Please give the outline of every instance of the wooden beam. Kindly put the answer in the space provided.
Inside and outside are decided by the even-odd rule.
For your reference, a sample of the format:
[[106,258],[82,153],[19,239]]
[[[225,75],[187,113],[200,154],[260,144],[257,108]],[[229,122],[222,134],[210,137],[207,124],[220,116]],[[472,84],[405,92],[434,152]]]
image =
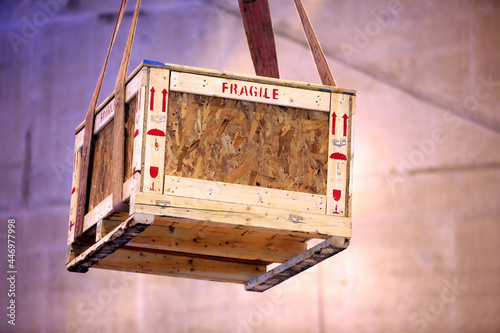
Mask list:
[[315,62],[322,84],[337,87],[336,83],[319,42],[308,17],[301,0],[295,0],[296,7],[299,15],[302,22],[303,28]]
[[130,241],[129,245],[138,247],[213,256],[249,260],[257,260],[269,262],[283,262],[303,252],[307,249],[306,243],[300,241],[301,239],[294,240],[281,237],[271,234],[241,231],[232,234],[224,233],[225,229],[220,228],[215,232],[153,225]]
[[275,78],[279,78],[279,71],[276,50],[274,35],[271,18],[269,4],[268,0],[239,0],[240,10],[255,71],[257,75]]
[[349,244],[349,240],[341,237],[331,237],[301,254],[287,261],[264,274],[246,283],[244,288],[248,291],[262,292],[290,278],[347,248]]
[[[225,77],[218,77],[202,76],[195,74],[172,71],[172,83],[171,90],[201,95],[235,99],[266,104],[270,104],[312,110],[328,112],[330,107],[329,102],[329,91],[318,91],[285,86],[276,85],[267,83],[247,83]],[[241,94],[241,90],[237,90],[236,87],[248,92],[254,92],[247,94],[245,93]]]
[[351,238],[351,218],[312,213],[300,212],[275,208],[269,208],[202,199],[143,193],[137,193],[135,212],[146,214],[156,215],[158,224],[164,219],[171,220],[178,218],[185,220],[202,221],[203,224],[217,227],[232,228],[267,233],[284,234],[318,238],[327,238],[334,235]]
[[[179,197],[186,197],[200,199],[208,199],[213,201],[217,201],[266,207],[278,207],[281,209],[323,214],[325,213],[326,199],[326,195],[321,195],[252,186],[187,178],[183,177],[169,176],[165,176],[165,185],[164,195]],[[151,204],[156,203],[151,200]],[[161,197],[156,199],[162,200]]]
[[200,279],[214,281],[240,283],[244,283],[256,277],[265,272],[265,265],[256,263],[248,263],[220,260],[218,258],[206,256],[186,255],[169,252],[142,250],[126,246],[100,260],[94,267],[99,268],[131,272]]

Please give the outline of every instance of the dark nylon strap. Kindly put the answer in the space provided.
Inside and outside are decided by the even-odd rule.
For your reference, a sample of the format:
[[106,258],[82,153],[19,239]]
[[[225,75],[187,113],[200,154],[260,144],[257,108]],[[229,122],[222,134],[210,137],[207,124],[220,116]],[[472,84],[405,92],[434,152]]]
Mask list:
[[305,10],[301,0],[295,0],[295,4],[297,8],[298,13],[302,22],[303,28],[315,62],[322,84],[337,87],[335,80],[331,72],[323,51],[319,43],[310,21]]
[[121,64],[116,84],[115,90],[114,111],[115,109],[113,135],[113,148],[112,152],[113,156],[112,184],[113,204],[113,209],[117,211],[127,211],[128,206],[123,203],[124,162],[125,150],[125,93],[126,78],[131,52],[133,42],[135,34],[141,0],[137,0],[135,9],[126,45]]
[[86,116],[82,152],[82,162],[79,182],[79,186],[77,202],[77,210],[75,223],[74,242],[86,242],[82,236],[85,212],[87,206],[88,184],[90,164],[94,122],[94,115],[102,85],[103,80],[110,54],[112,48],[124,13],[127,2],[127,0],[122,0],[120,9],[117,18],[112,36],[101,72]]
[[241,14],[251,55],[255,70],[256,75],[275,78],[279,78],[279,72],[273,28],[268,0],[238,0]]

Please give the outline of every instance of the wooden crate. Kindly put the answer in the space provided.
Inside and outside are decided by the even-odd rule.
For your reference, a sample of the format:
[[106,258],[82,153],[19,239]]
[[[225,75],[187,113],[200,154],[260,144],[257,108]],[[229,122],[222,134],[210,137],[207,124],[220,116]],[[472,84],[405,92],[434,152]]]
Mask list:
[[145,61],[129,77],[126,85],[125,146],[123,196],[130,207],[128,212],[113,211],[111,188],[113,101],[113,94],[96,110],[88,208],[84,221],[84,235],[93,240],[88,244],[74,243],[74,229],[84,123],[76,129],[75,157],[68,240],[67,268],[71,271],[86,272],[90,267],[230,282],[244,283],[247,290],[263,291],[346,248],[351,236],[351,217],[352,131],[355,108],[355,91],[331,87]]

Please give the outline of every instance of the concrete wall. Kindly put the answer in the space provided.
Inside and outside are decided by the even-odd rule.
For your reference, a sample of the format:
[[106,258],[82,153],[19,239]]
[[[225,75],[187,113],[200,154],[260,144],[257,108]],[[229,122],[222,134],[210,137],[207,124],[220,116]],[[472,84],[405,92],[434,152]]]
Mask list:
[[[239,285],[94,270],[82,275],[65,271],[66,232],[70,191],[74,127],[83,120],[105,55],[119,1],[43,0],[10,1],[0,3],[0,132],[2,137],[0,168],[0,267],[7,276],[7,219],[16,219],[16,327],[9,325],[5,314],[0,315],[0,332],[500,332],[500,114],[499,109],[500,95],[500,6],[498,1],[416,1],[400,0],[348,1],[303,0],[340,86],[358,90],[355,149],[353,239],[347,251],[263,294],[248,293]],[[131,60],[131,69],[145,59],[252,74],[253,70],[235,0],[144,1]],[[282,78],[319,83],[292,1],[273,0],[271,4]],[[101,97],[112,92],[127,31],[123,28],[112,56]],[[0,293],[1,307],[7,313],[9,283],[2,277]],[[130,15],[123,20],[129,26]]]

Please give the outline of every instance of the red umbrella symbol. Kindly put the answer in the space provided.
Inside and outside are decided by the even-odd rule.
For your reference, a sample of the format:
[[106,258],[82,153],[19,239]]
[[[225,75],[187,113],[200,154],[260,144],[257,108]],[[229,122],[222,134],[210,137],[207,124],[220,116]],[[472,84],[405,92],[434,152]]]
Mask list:
[[340,167],[340,162],[338,161],[347,161],[347,158],[345,154],[339,152],[335,152],[330,155],[330,158],[338,160],[337,161],[337,175],[339,175],[341,174]]
[[339,160],[343,160],[346,161],[347,159],[346,155],[339,152],[338,152],[331,154],[330,157],[331,158]]
[[[165,133],[162,131],[158,129],[151,129],[146,133],[149,135],[151,135],[157,137],[165,137]],[[157,138],[155,138],[155,150],[158,151],[158,146],[159,146],[157,142]]]

